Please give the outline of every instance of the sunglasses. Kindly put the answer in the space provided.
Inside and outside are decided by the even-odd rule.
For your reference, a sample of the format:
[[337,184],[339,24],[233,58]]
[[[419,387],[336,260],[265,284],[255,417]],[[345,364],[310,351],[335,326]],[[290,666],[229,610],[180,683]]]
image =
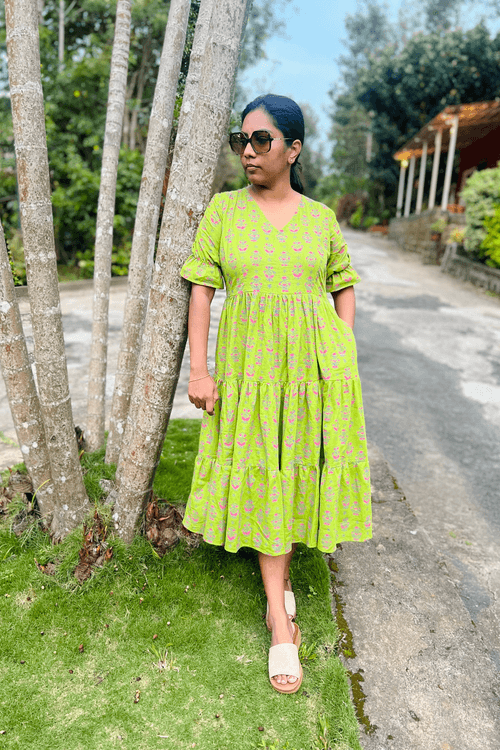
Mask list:
[[248,143],[250,142],[253,149],[256,154],[264,154],[270,151],[272,141],[277,140],[291,141],[291,138],[273,138],[266,130],[255,130],[249,138],[242,132],[231,133],[229,137],[229,143],[233,152],[240,155],[244,152]]

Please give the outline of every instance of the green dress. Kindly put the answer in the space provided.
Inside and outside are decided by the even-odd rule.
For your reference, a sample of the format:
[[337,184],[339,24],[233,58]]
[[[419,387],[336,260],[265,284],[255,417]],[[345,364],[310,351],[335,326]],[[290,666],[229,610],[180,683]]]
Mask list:
[[371,494],[363,411],[354,337],[351,328],[338,317],[327,294],[359,282],[333,211],[303,195],[295,214],[283,230],[278,230],[269,223],[247,188],[215,195],[203,216],[192,251],[181,269],[181,276],[194,283],[227,290],[218,330],[215,375],[219,396],[213,417],[203,413],[199,445],[184,522],[187,529],[202,534],[205,541],[235,552],[241,547],[250,547],[272,556],[287,553],[295,541],[325,552],[332,552],[339,542],[371,538]]

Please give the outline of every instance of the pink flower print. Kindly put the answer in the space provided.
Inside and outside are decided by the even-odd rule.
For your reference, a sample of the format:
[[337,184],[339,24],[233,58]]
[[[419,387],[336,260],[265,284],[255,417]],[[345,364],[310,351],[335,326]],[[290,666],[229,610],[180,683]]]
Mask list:
[[258,232],[254,229],[252,229],[249,234],[248,236],[249,236],[250,241],[255,242],[259,239],[260,236]]
[[297,531],[298,536],[300,539],[304,539],[305,537],[306,530],[305,528],[305,524],[302,522],[298,524]]
[[237,267],[237,262],[236,257],[234,253],[230,253],[227,261],[229,266],[234,269]]
[[245,252],[248,248],[248,246],[246,242],[240,242],[237,247],[240,252]]
[[256,249],[252,252],[251,258],[251,262],[253,266],[259,266],[259,265],[261,261],[261,256],[260,252]]
[[254,348],[255,344],[255,338],[252,336],[248,336],[245,345],[247,351],[251,351]]
[[268,222],[267,221],[261,226],[262,230],[265,234],[269,234],[271,233],[273,229],[272,225]]
[[343,531],[347,531],[349,527],[349,523],[348,519],[344,519],[341,523],[341,528]]
[[236,477],[237,478],[231,479],[231,486],[233,490],[237,490],[240,488],[241,484],[241,480]]
[[359,438],[361,441],[365,441],[366,440],[366,436],[364,427],[361,427],[357,432],[357,434]]
[[260,524],[262,524],[264,520],[264,513],[261,507],[257,512],[256,516],[259,523]]
[[260,549],[262,545],[262,539],[261,534],[257,532],[253,536],[253,542],[255,546],[256,549]]
[[350,456],[353,452],[353,446],[352,442],[349,442],[346,449],[346,454]]
[[245,512],[250,513],[254,510],[254,504],[252,500],[250,499],[248,499],[244,507]]
[[259,366],[261,365],[262,361],[262,349],[258,349],[256,353],[256,365]]
[[290,287],[290,282],[287,278],[287,277],[283,276],[279,283],[280,288],[283,293],[289,292],[288,291]]
[[264,250],[268,255],[273,254],[274,250],[274,246],[270,243],[266,242],[264,246]]
[[346,381],[351,379],[351,373],[350,368],[345,368],[344,373],[344,378]]
[[275,269],[271,266],[267,266],[265,269],[265,276],[268,281],[272,281],[275,275]]
[[342,506],[347,509],[350,505],[350,499],[351,501],[350,495],[351,494],[347,493],[342,497]]
[[359,505],[357,501],[356,501],[352,504],[351,511],[354,516],[359,516],[360,514],[360,510]]
[[227,537],[228,541],[234,541],[236,539],[236,535],[235,533],[231,534],[227,533]]
[[305,510],[305,503],[302,501],[301,501],[297,503],[296,509],[298,514],[300,515],[304,514]]
[[249,409],[244,409],[242,415],[242,420],[246,422],[248,422],[249,421],[251,417],[251,413]]
[[269,341],[266,344],[266,349],[268,353],[272,354],[274,350],[273,342]]
[[262,287],[262,282],[257,275],[255,275],[252,280],[251,285],[252,290],[254,293],[258,293]]
[[264,482],[261,481],[258,486],[257,488],[257,492],[258,496],[262,499],[264,497],[265,493],[265,486]]
[[277,555],[280,551],[282,547],[282,546],[281,542],[279,538],[277,538],[273,541],[272,545],[272,549]]
[[252,366],[248,366],[245,371],[246,376],[249,378],[253,378],[255,374],[255,368]]
[[302,276],[303,272],[303,266],[300,264],[296,264],[293,268],[293,273],[294,277],[299,278]]
[[237,228],[242,231],[245,229],[247,225],[243,218],[241,218],[237,221],[236,226]]
[[314,280],[312,276],[309,276],[306,281],[305,283],[305,287],[307,292],[310,293],[313,291],[315,285]]
[[307,231],[305,232],[304,232],[302,236],[303,240],[306,244],[310,244],[312,242],[312,238],[309,232]]
[[295,221],[294,223],[288,226],[288,231],[293,234],[295,234],[298,232],[299,228],[298,224]]
[[245,536],[249,536],[251,533],[251,525],[248,523],[247,523],[243,525],[242,530],[242,534]]
[[233,242],[234,238],[234,233],[230,230],[226,233],[225,238],[225,239],[228,244],[231,244]]
[[337,446],[333,451],[332,454],[332,458],[335,460],[339,460],[340,458],[340,450]]
[[280,494],[278,489],[275,485],[271,490],[270,495],[272,502],[277,502],[279,498]]
[[279,257],[279,259],[280,263],[284,266],[288,265],[290,261],[290,257],[287,252],[283,251]]
[[364,524],[366,529],[370,529],[371,527],[371,520],[369,519],[367,519]]
[[301,252],[303,248],[303,247],[302,243],[298,242],[296,242],[292,244],[292,250],[294,250],[296,252]]
[[331,512],[327,510],[323,515],[323,522],[325,525],[329,525],[332,523],[333,519],[332,513]]
[[290,449],[292,448],[294,444],[294,440],[293,437],[290,436],[285,439],[285,443],[286,447]]
[[243,278],[245,278],[248,276],[249,270],[248,266],[247,265],[243,265],[241,268],[240,273]]
[[320,216],[319,210],[315,208],[314,207],[311,211],[311,215],[315,218],[319,218]]
[[273,528],[277,530],[281,527],[282,519],[281,520],[281,515],[277,512],[273,515],[272,524]]
[[226,510],[227,506],[227,504],[225,500],[223,499],[219,501],[218,506],[220,511],[223,512]]

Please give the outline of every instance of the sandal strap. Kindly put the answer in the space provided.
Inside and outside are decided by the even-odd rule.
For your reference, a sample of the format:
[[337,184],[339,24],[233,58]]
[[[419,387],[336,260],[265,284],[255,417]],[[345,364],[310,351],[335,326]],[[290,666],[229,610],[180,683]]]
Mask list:
[[298,655],[298,650],[296,645],[292,643],[283,643],[271,647],[269,651],[269,679],[281,674],[300,678],[300,663]]
[[296,615],[296,604],[294,594],[292,591],[285,590],[284,595],[285,593],[285,608],[288,615],[295,617]]

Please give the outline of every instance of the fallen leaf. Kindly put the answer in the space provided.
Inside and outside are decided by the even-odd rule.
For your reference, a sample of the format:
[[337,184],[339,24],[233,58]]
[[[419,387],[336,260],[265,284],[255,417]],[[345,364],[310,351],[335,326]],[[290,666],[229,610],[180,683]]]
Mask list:
[[135,704],[139,702],[140,698],[140,690],[136,690],[135,694],[134,701]]
[[81,643],[78,647],[79,652],[82,653],[84,652],[84,645],[82,644]]

